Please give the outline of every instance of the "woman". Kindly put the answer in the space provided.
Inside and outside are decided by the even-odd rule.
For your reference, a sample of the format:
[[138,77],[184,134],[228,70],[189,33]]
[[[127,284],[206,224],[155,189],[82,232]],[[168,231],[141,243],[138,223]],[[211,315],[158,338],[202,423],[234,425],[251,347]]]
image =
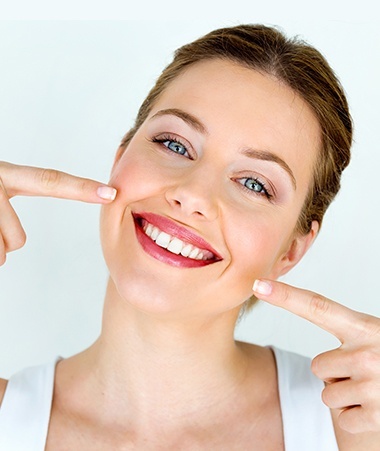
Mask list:
[[[348,309],[318,295],[274,282],[298,263],[317,236],[326,209],[338,191],[341,173],[349,162],[352,128],[344,92],[329,66],[317,51],[301,42],[288,40],[273,28],[247,25],[217,30],[179,50],[142,105],[135,124],[122,141],[114,161],[109,186],[53,171],[2,164],[0,168],[2,183],[2,263],[7,253],[22,246],[26,237],[7,199],[17,194],[46,195],[103,203],[101,218],[101,241],[110,276],[105,299],[102,333],[98,340],[84,352],[45,367],[27,370],[1,383],[0,442],[4,449],[120,449],[297,449],[377,449],[380,442],[380,372],[379,368],[380,320]],[[317,357],[312,363],[313,377],[308,359],[278,350],[234,341],[233,331],[241,309],[250,307],[257,297],[285,308],[336,334],[343,346]]]

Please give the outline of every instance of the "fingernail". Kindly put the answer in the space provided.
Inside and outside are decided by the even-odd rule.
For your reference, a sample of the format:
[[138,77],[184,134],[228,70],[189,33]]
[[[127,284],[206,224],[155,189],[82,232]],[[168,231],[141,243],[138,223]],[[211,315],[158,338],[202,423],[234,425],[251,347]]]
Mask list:
[[107,200],[114,200],[116,196],[117,192],[118,191],[114,188],[106,186],[102,186],[97,189],[97,195],[101,198]]
[[263,295],[270,295],[272,291],[272,285],[268,282],[261,281],[256,279],[253,285],[253,291]]

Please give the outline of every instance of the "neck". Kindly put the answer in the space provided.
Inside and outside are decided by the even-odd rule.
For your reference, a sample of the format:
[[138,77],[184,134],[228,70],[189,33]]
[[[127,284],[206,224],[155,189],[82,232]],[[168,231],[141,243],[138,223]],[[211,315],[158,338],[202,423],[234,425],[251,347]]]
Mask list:
[[163,319],[137,310],[119,296],[113,282],[109,281],[107,289],[101,336],[93,346],[84,352],[86,367],[92,368],[91,385],[97,384],[103,395],[103,402],[107,402],[119,414],[128,416],[129,412],[140,412],[144,420],[161,416],[180,418],[191,416],[191,412],[198,416],[203,409],[209,416],[214,405],[215,409],[221,409],[221,400],[227,400],[235,396],[247,374],[247,358],[242,348],[234,340],[234,327],[238,312],[230,312],[213,319],[195,318],[178,321]]

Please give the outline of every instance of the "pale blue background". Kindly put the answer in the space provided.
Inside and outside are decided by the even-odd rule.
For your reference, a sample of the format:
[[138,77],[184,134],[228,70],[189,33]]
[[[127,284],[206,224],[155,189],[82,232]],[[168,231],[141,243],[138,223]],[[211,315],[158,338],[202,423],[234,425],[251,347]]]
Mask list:
[[[314,12],[303,1],[299,8],[248,7],[234,19],[125,21],[80,21],[0,22],[0,159],[22,164],[55,168],[78,175],[107,181],[113,155],[123,134],[131,125],[139,105],[164,65],[168,63],[175,48],[216,27],[245,22],[258,22],[279,25],[290,35],[298,34],[323,51],[346,88],[356,126],[353,160],[343,179],[342,191],[327,214],[322,232],[309,254],[285,280],[296,285],[317,291],[351,307],[380,316],[378,288],[379,218],[378,170],[380,166],[379,129],[380,32],[376,17],[369,11],[335,8],[320,8]],[[102,258],[98,235],[99,206],[53,199],[17,198],[11,201],[18,211],[28,235],[27,245],[20,251],[9,255],[7,264],[0,269],[0,375],[6,377],[21,367],[47,361],[57,354],[68,356],[88,346],[99,334],[103,298],[107,274]],[[238,338],[262,344],[272,344],[311,356],[336,345],[338,340],[305,321],[272,306],[261,304],[237,328]]]

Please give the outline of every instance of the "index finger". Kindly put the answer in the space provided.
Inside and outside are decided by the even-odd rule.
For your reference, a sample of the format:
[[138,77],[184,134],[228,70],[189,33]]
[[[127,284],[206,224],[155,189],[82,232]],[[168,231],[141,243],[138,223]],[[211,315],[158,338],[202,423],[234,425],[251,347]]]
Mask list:
[[92,203],[106,203],[112,201],[116,195],[116,189],[100,182],[86,178],[75,176],[58,170],[16,165],[10,163],[2,162],[0,164],[1,178],[7,193],[10,198],[17,195],[53,197],[80,201]]
[[370,316],[352,310],[319,294],[306,290],[294,287],[281,282],[265,280],[256,280],[253,287],[253,290],[259,298],[270,303],[285,309],[311,322],[336,336],[342,343],[351,339],[357,338],[363,331],[365,324],[364,317]]

